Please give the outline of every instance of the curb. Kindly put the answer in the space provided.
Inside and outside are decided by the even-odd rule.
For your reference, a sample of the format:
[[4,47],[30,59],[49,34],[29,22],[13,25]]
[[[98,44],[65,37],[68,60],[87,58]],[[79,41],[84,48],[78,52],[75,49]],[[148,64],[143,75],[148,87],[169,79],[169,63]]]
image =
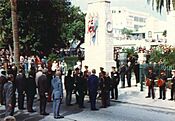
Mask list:
[[[150,108],[155,108],[160,110],[167,110],[171,111],[171,113],[175,114],[175,109],[171,108],[169,108],[158,106],[154,106],[143,104],[134,103],[125,101],[115,100],[111,100],[111,102],[115,102],[125,104],[131,104],[132,105],[145,107]],[[168,111],[164,111],[166,112]],[[172,111],[173,111],[173,112],[172,113]]]

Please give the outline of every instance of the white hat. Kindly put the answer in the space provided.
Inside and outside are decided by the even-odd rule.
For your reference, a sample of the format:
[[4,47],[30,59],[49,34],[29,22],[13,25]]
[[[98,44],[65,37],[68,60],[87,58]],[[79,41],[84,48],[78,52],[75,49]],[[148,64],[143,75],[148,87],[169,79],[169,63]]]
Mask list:
[[172,72],[175,72],[175,69],[173,69]]

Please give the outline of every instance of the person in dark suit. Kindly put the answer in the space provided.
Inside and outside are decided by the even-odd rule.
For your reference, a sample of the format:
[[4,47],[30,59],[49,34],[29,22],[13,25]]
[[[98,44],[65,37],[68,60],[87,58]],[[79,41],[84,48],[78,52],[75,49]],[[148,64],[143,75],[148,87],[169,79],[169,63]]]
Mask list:
[[99,79],[100,77],[101,79],[102,73],[104,73],[105,72],[103,67],[100,67]]
[[107,103],[108,99],[108,95],[110,90],[110,83],[111,82],[107,81],[106,74],[106,72],[102,72],[101,75],[100,82],[99,86],[100,84],[101,96],[102,104],[101,108],[106,108],[108,104],[108,101]]
[[127,81],[128,87],[131,87],[131,76],[132,70],[131,63],[132,62],[128,61],[126,69]]
[[152,99],[156,98],[155,97],[154,87],[155,83],[156,82],[154,82],[156,78],[156,74],[154,73],[152,68],[150,66],[148,69],[148,74],[146,78],[150,80],[150,85],[148,87],[148,96],[146,96],[146,98],[150,98],[152,94]]
[[52,87],[51,89],[52,85],[51,87],[51,81],[53,77],[51,70],[48,70],[47,76],[48,80],[48,96],[47,101],[50,102],[52,101],[51,95],[52,93]]
[[38,79],[38,91],[40,98],[40,114],[43,115],[49,115],[49,113],[46,113],[45,108],[46,110],[46,105],[47,101],[46,94],[48,90],[46,89],[48,89],[47,84],[47,78],[46,73],[48,73],[44,70],[43,69],[43,73]]
[[13,116],[14,112],[15,105],[16,101],[15,89],[14,85],[13,81],[14,83],[14,78],[12,74],[9,74],[8,77],[8,82],[4,84],[3,91],[3,96],[5,100],[5,108],[6,110],[5,115],[8,116]]
[[83,74],[83,78],[85,82],[85,89],[84,89],[86,96],[88,94],[87,90],[88,92],[88,81],[89,73],[88,66],[84,65],[86,66],[84,66],[85,70]]
[[84,95],[85,97],[84,91],[85,87],[84,89],[85,85],[85,80],[84,82],[83,78],[80,73],[80,69],[78,67],[77,69],[76,67],[74,76],[75,90],[76,98],[78,102],[79,106],[79,108],[85,108],[84,105]]
[[111,85],[111,81],[112,81],[110,76],[109,75],[108,71],[105,76],[106,80],[106,82],[108,85],[107,89],[108,87],[108,89],[106,93],[107,95],[107,106],[110,106],[110,93]]
[[4,105],[3,91],[4,84],[7,82],[6,73],[6,71],[2,71],[1,73],[0,80],[0,104],[3,105]]
[[22,69],[19,69],[19,72],[16,77],[16,86],[18,94],[18,109],[20,110],[24,110],[25,109],[24,106],[24,100],[26,88],[26,79],[25,74],[24,74]]
[[136,87],[139,82],[139,63],[136,61],[133,68],[134,73],[136,81],[136,85],[135,85]]
[[94,69],[93,68],[92,73],[88,78],[88,84],[89,94],[91,106],[91,110],[96,111],[94,110],[98,110],[96,107],[96,103],[97,91],[98,87],[99,79],[95,74],[96,74],[96,70]]
[[51,84],[53,88],[52,94],[53,100],[53,111],[54,117],[55,119],[64,118],[64,116],[61,116],[59,112],[60,112],[61,101],[63,97],[63,91],[62,82],[60,77],[61,75],[61,71],[56,71],[55,76],[56,77],[51,80]]
[[126,72],[126,68],[125,64],[122,64],[119,69],[121,79],[122,85],[121,89],[122,88],[125,88],[125,78]]
[[160,79],[163,83],[159,88],[159,98],[157,99],[161,99],[165,100],[166,98],[166,86],[167,78],[166,74],[164,70],[161,70],[160,73]]
[[117,72],[115,67],[112,67],[111,78],[111,99],[113,99],[117,100],[118,98],[118,86],[120,78],[120,76],[118,72],[118,70]]
[[26,83],[26,87],[27,101],[27,108],[28,112],[35,112],[33,109],[33,105],[34,97],[36,93],[36,85],[34,75],[32,71],[32,69],[29,73],[29,77],[27,79]]
[[74,81],[72,75],[71,77],[72,73],[72,70],[70,69],[69,68],[67,76],[65,76],[64,84],[66,92],[66,105],[69,106],[71,105],[72,93],[74,86]]
[[175,100],[174,96],[175,94],[175,70],[172,70],[172,74],[171,87],[171,98],[169,99],[170,101]]

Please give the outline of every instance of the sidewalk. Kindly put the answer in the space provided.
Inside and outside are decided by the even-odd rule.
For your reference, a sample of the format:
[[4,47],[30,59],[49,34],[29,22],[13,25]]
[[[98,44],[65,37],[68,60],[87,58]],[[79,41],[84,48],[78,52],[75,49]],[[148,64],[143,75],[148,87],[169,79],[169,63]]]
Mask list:
[[147,95],[147,91],[148,91],[146,86],[144,86],[144,91],[140,91],[140,83],[137,87],[133,86],[132,87],[120,88],[119,86],[119,97],[117,101],[113,100],[111,101],[118,102],[132,104],[137,105],[151,107],[163,109],[172,110],[170,111],[175,110],[175,101],[171,101],[167,100],[170,99],[170,91],[168,88],[166,94],[166,98],[165,100],[159,99],[158,100],[159,96],[159,88],[157,87],[155,87],[155,99],[149,98],[145,98]]

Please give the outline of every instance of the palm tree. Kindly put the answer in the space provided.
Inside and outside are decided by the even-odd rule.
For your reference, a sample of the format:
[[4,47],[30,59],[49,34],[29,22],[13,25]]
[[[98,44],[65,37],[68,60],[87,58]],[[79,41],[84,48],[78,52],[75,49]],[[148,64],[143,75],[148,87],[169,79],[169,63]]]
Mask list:
[[13,38],[14,50],[14,60],[15,64],[19,70],[19,43],[18,28],[17,13],[17,0],[10,0],[11,5],[11,9],[12,23]]
[[[146,1],[150,4],[152,2],[153,9],[154,9],[154,5],[156,4],[156,9],[161,12],[162,11],[162,7],[165,6],[166,6],[166,9],[168,13],[172,8],[171,3],[173,6],[174,11],[175,9],[175,0],[148,0]],[[156,2],[157,3],[155,3],[155,2]]]

